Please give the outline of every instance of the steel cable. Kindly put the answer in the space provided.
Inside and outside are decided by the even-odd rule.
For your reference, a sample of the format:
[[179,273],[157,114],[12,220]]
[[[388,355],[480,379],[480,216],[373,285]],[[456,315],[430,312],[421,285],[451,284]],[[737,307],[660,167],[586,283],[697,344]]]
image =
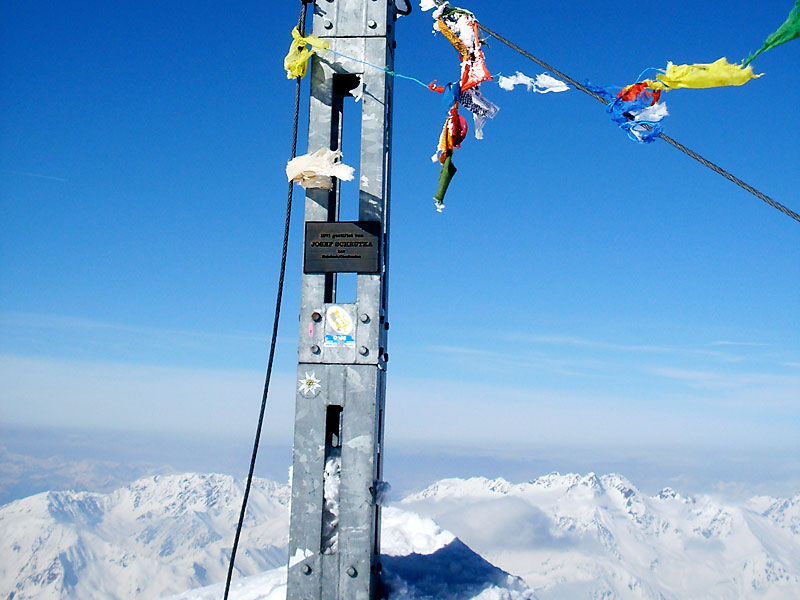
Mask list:
[[[228,599],[236,555],[251,487],[264,418],[276,346],[284,283],[290,226],[293,191],[293,182],[289,181],[288,194],[280,270],[271,341],[259,416],[249,469],[245,490],[231,553],[224,594],[224,600]],[[297,145],[301,83],[299,76],[296,80],[296,90],[291,157],[296,158]],[[298,31],[305,37],[306,6],[308,1],[302,0],[302,5],[298,22]]]
[[742,188],[796,221],[800,222],[800,215],[794,211],[776,201],[709,160],[698,154],[662,132],[659,137],[674,147]]
[[[800,223],[800,214],[781,204],[743,181],[718,165],[698,154],[672,138],[661,132],[660,137],[669,144],[740,187],[783,213],[796,221]],[[607,105],[609,101],[559,70],[553,67],[487,27],[479,23],[478,27],[491,36],[558,77],[566,81],[584,93]]]

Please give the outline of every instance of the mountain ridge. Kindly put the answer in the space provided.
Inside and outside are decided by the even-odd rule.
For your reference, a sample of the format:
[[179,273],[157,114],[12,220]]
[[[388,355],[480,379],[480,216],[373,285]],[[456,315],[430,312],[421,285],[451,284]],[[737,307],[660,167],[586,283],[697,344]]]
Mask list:
[[[109,598],[159,595],[208,584],[225,576],[232,529],[230,523],[236,519],[243,492],[242,483],[227,475],[179,474],[146,477],[108,494],[62,491],[41,493],[0,507],[0,539],[11,540],[0,556],[0,589],[15,600],[33,598],[45,600],[68,597]],[[284,564],[290,487],[265,480],[254,480],[250,508],[246,521],[249,543],[237,560],[237,571],[250,574]]]
[[[723,598],[796,598],[800,589],[800,493],[784,499],[758,495],[736,505],[706,495],[684,496],[668,487],[651,496],[643,494],[621,474],[560,474],[554,472],[520,484],[500,478],[443,479],[383,510],[382,550],[388,565],[392,556],[454,556],[465,565],[487,563],[507,574],[519,575],[528,587],[513,582],[497,588],[502,577],[484,582],[502,596],[546,600],[566,598],[626,598],[667,600],[696,597]],[[47,491],[0,507],[0,581],[0,598],[17,600],[155,598],[213,584],[224,579],[244,484],[228,475],[188,473],[145,477],[109,493]],[[237,579],[286,566],[290,486],[255,478],[237,562]],[[395,597],[413,599],[429,588],[418,587],[398,575]],[[400,574],[413,563],[406,559],[395,563]],[[420,563],[435,568],[437,558],[427,558]],[[277,582],[273,593],[281,593]]]
[[[800,493],[789,498],[754,497],[742,505],[728,505],[707,495],[683,496],[668,487],[651,497],[643,494],[621,474],[585,475],[552,473],[519,485],[496,479],[443,480],[401,501],[402,507],[428,517],[454,533],[493,564],[523,577],[541,598],[593,597],[659,599],[697,597],[749,598],[764,593],[776,598],[794,598],[800,596]],[[491,522],[502,535],[487,535],[485,531],[468,526],[468,522]],[[520,523],[533,523],[536,527],[527,531]]]

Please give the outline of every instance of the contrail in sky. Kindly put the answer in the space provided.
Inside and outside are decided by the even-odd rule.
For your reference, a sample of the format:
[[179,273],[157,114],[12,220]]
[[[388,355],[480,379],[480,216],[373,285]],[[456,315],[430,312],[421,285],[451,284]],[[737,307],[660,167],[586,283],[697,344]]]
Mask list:
[[63,182],[68,182],[68,179],[40,174],[28,172],[24,172],[8,170],[4,170],[5,174],[6,173],[17,175],[33,177],[38,178],[58,181]]

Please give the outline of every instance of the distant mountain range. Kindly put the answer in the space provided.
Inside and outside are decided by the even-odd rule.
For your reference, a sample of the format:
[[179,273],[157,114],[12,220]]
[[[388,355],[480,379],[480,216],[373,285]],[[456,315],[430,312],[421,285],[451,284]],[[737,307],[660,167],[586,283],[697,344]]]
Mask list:
[[[740,505],[724,504],[708,496],[685,497],[669,489],[648,498],[621,475],[560,475],[554,473],[523,484],[480,478],[443,480],[385,510],[382,536],[385,571],[395,599],[480,600],[581,599],[800,598],[800,494],[788,499],[756,497]],[[0,506],[0,600],[98,599],[158,598],[179,593],[182,600],[219,598],[243,490],[241,483],[228,476],[187,474],[145,478],[108,494],[81,492],[47,492]],[[283,597],[290,493],[288,486],[256,478],[250,498],[247,520],[237,560],[236,597],[269,600]]]
[[[0,508],[0,594],[2,600],[105,599],[157,598],[222,580],[226,577],[230,549],[243,493],[242,485],[229,476],[185,474],[145,478],[108,494],[81,492],[47,492],[13,502]],[[285,564],[290,492],[288,486],[255,479],[251,493],[243,543],[235,562],[239,573],[250,575]]]
[[554,473],[517,486],[501,479],[443,480],[401,501],[402,508],[431,518],[454,534],[492,563],[525,579],[540,600],[579,598],[683,599],[690,598],[800,598],[800,494],[790,499],[756,497],[741,505],[726,505],[708,496],[684,497],[667,487],[654,497],[646,497],[621,475],[560,475]]
[[[41,458],[10,452],[4,447],[0,445],[0,506],[15,500],[52,489],[89,490],[103,492],[110,492],[138,478],[149,474],[169,471],[167,466],[144,462],[102,460],[94,459],[70,460],[63,457],[53,456]],[[6,433],[0,430],[0,436]]]

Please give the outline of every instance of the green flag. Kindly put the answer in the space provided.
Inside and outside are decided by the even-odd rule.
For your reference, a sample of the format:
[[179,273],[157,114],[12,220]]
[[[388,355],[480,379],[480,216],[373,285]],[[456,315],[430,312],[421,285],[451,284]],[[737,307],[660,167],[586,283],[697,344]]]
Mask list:
[[788,17],[781,27],[767,38],[762,47],[752,55],[748,57],[742,66],[747,66],[752,61],[761,53],[776,47],[782,44],[800,37],[800,0],[797,0],[795,5]]
[[452,151],[447,151],[446,157],[443,163],[440,171],[438,188],[434,197],[436,203],[437,211],[441,212],[444,207],[443,199],[451,180],[456,172],[456,168],[452,163]]

